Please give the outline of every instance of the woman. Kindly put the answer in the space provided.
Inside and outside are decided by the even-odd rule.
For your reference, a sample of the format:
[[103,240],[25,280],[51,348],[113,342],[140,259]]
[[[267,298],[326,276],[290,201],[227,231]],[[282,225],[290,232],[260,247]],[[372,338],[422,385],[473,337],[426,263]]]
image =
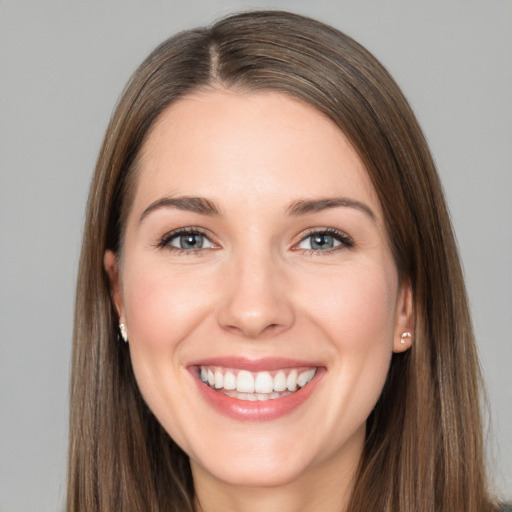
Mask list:
[[497,509],[486,492],[478,398],[480,375],[459,261],[440,185],[426,142],[404,97],[388,73],[365,49],[338,31],[313,20],[283,12],[257,12],[228,17],[209,28],[187,31],[166,41],[146,59],[127,86],[106,133],[90,194],[79,278],[75,321],[68,499],[68,510],[287,510],[488,511]]

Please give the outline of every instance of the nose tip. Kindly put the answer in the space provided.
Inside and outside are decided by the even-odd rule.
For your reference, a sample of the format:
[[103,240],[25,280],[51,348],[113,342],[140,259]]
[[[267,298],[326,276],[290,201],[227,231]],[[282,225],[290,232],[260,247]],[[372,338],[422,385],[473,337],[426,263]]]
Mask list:
[[232,273],[225,289],[225,294],[218,308],[218,321],[222,328],[228,331],[252,340],[261,339],[276,335],[286,330],[293,324],[295,317],[292,305],[286,292],[286,288],[281,277],[275,269],[268,262],[264,265],[253,265]]
[[249,339],[256,339],[263,338],[269,335],[276,334],[285,329],[285,322],[272,321],[271,319],[266,318],[266,315],[263,315],[261,311],[254,311],[252,312],[247,312],[244,314],[233,315],[229,320],[223,323],[224,329],[243,336]]

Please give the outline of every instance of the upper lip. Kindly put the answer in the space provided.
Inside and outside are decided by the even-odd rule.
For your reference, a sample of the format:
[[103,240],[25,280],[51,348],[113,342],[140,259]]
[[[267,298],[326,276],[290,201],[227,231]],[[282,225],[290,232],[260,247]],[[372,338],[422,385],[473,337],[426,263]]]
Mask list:
[[291,368],[310,367],[310,368],[322,366],[316,362],[289,358],[270,357],[253,359],[251,358],[226,356],[224,357],[217,357],[201,359],[190,363],[186,366],[192,367],[205,366],[214,366],[227,368],[231,368],[256,372],[277,370],[287,368]]

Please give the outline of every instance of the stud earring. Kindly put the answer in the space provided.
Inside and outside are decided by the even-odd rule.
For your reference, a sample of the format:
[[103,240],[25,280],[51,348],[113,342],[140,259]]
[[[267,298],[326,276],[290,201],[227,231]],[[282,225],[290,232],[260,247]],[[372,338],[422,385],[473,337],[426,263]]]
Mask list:
[[119,329],[121,336],[125,343],[128,343],[128,337],[126,327],[124,323],[120,323],[119,325]]
[[407,338],[411,338],[412,336],[410,332],[404,332],[401,336],[400,344],[405,344],[406,337]]

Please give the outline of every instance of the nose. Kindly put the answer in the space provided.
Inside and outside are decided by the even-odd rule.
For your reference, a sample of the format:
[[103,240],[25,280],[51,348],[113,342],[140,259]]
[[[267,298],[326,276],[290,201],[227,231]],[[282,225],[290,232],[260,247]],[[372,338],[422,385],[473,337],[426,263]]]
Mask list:
[[295,312],[287,288],[284,273],[277,262],[272,259],[268,254],[257,255],[253,253],[240,256],[234,261],[227,262],[227,267],[222,285],[224,291],[217,310],[218,323],[223,329],[253,340],[266,338],[277,335],[289,329],[295,321]]

